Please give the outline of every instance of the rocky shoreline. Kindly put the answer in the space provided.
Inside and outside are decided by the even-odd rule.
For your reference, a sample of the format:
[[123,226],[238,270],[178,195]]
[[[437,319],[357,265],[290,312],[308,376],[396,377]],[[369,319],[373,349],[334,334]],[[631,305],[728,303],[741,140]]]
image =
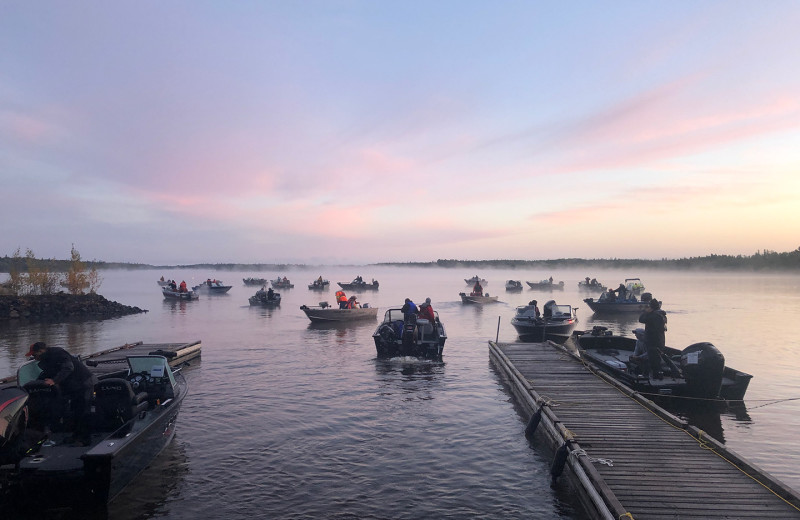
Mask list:
[[100,320],[147,312],[147,311],[134,306],[129,306],[108,300],[102,296],[97,294],[75,295],[63,293],[49,295],[23,296],[0,295],[0,321],[19,320],[34,322],[52,322],[87,319],[94,320]]

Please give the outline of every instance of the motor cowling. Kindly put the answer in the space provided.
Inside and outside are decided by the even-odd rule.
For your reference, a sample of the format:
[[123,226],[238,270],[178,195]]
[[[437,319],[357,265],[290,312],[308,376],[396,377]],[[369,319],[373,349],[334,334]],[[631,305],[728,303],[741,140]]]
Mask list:
[[702,342],[691,345],[683,350],[681,354],[681,367],[691,395],[706,398],[715,398],[719,397],[725,363],[724,356],[712,343]]

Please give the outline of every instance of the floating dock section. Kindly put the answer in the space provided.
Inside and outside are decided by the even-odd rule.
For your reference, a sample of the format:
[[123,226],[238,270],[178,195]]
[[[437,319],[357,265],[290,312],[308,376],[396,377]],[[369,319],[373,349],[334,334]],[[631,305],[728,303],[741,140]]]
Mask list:
[[[147,355],[153,353],[165,353],[170,365],[174,367],[197,358],[201,356],[201,341],[197,340],[192,342],[182,343],[145,343],[141,342],[127,343],[121,346],[110,348],[81,358],[90,368],[93,372],[99,376],[107,372],[113,372],[119,369],[119,365],[126,362],[126,356],[137,355]],[[16,374],[0,379],[0,387],[10,386],[16,382]],[[169,353],[174,353],[171,358]]]
[[539,441],[543,436],[555,451],[552,468],[553,479],[569,478],[591,518],[648,520],[655,519],[800,519],[800,501],[798,493],[694,427],[663,409],[641,395],[604,374],[595,371],[570,350],[554,343],[489,343],[490,358],[530,419],[525,432]]

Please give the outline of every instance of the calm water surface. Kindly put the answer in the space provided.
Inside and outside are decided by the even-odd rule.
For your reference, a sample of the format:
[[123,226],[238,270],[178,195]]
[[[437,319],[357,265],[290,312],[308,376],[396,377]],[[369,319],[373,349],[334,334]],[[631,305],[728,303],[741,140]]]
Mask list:
[[[716,414],[684,414],[734,449],[796,489],[800,487],[800,447],[791,441],[800,427],[800,400],[774,401],[800,397],[800,380],[797,376],[800,341],[794,329],[800,315],[800,276],[720,273],[529,271],[339,267],[281,272],[104,271],[100,293],[109,299],[150,310],[146,314],[92,323],[0,327],[0,375],[13,373],[31,342],[41,339],[83,355],[131,341],[160,342],[203,341],[203,358],[184,371],[191,389],[181,411],[176,438],[163,455],[109,507],[111,518],[384,518],[584,518],[566,485],[549,487],[549,465],[553,453],[524,439],[525,422],[488,360],[487,341],[498,336],[501,342],[517,340],[510,322],[515,307],[535,298],[542,305],[549,297],[579,307],[580,329],[600,324],[629,335],[637,318],[607,320],[593,316],[576,284],[587,275],[614,286],[627,277],[639,276],[669,314],[668,346],[683,348],[700,340],[713,342],[725,355],[727,364],[754,375],[745,407]],[[310,292],[305,286],[320,274],[334,282],[349,281],[357,275],[380,280],[380,291],[360,293],[360,300],[384,310],[410,297],[419,302],[430,296],[449,333],[443,361],[377,360],[371,335],[378,322],[336,327],[313,326],[298,307],[333,300],[333,288],[327,293]],[[155,281],[160,275],[193,284],[212,276],[234,286],[227,295],[203,296],[197,302],[165,302]],[[297,287],[281,291],[284,300],[278,309],[250,308],[246,300],[257,288],[243,286],[242,277],[257,276],[268,278],[287,275]],[[462,280],[478,273],[490,282],[485,289],[503,302],[487,307],[463,306],[457,294],[467,288]],[[507,278],[536,281],[550,276],[565,281],[565,291],[506,294],[502,286]]]

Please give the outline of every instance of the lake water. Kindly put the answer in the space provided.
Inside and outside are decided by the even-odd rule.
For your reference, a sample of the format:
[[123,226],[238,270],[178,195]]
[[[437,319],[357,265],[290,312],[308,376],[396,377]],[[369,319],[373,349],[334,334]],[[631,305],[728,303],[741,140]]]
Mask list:
[[[588,275],[614,287],[625,278],[638,276],[669,313],[668,345],[678,348],[708,340],[722,350],[728,365],[754,375],[743,408],[689,417],[736,451],[796,489],[800,489],[800,447],[792,441],[800,428],[800,391],[797,374],[800,345],[796,328],[800,314],[800,275],[676,272],[484,270],[371,267],[330,267],[282,272],[142,271],[104,271],[100,293],[110,300],[147,309],[149,313],[105,321],[74,324],[0,324],[0,376],[15,372],[31,342],[41,340],[83,355],[137,340],[154,343],[202,340],[203,356],[184,371],[191,389],[179,417],[177,435],[162,457],[110,505],[110,517],[127,519],[266,518],[554,518],[579,519],[584,517],[565,483],[551,489],[549,471],[552,452],[525,440],[523,418],[489,362],[487,340],[517,341],[510,321],[516,306],[537,298],[541,307],[551,296],[560,303],[578,306],[579,330],[600,324],[629,335],[639,317],[599,319],[586,305],[576,283]],[[307,284],[320,275],[334,282],[351,280],[357,275],[380,280],[380,291],[359,293],[359,299],[383,311],[409,297],[418,302],[429,296],[449,332],[442,362],[377,359],[371,336],[378,322],[335,327],[312,326],[299,307],[333,300],[334,287],[324,294],[307,290]],[[182,303],[164,301],[155,280],[162,275],[195,284],[211,276],[234,286],[228,294]],[[250,308],[247,299],[257,288],[242,285],[243,276],[273,277],[288,276],[297,287],[284,291],[280,309]],[[501,303],[485,307],[462,305],[458,293],[468,289],[463,280],[477,274],[490,281],[484,290],[500,296]],[[505,293],[505,279],[537,281],[550,276],[565,282],[565,291]]]

